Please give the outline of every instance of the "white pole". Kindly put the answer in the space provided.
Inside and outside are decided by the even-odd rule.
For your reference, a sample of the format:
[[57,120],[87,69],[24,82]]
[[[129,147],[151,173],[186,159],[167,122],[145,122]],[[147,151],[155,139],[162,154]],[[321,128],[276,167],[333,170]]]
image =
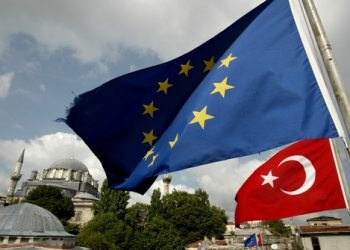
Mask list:
[[[342,116],[345,124],[347,135],[350,135],[350,101],[348,92],[342,80],[336,64],[333,52],[325,31],[318,14],[313,0],[301,0],[306,14],[310,24],[325,66],[331,84]],[[344,190],[346,198],[347,203],[350,199],[350,195],[349,188],[346,177],[344,171],[344,164],[337,164],[337,168],[341,176],[340,180]],[[339,163],[340,159],[339,144],[332,141],[333,151],[335,151],[336,159]],[[349,148],[345,149],[347,155],[348,157],[350,153]],[[347,140],[349,138],[345,138],[346,141],[343,141],[347,147],[348,147]],[[346,164],[350,163],[349,159]]]
[[336,64],[332,48],[326,34],[315,6],[313,0],[302,0],[303,5],[317,43],[325,66],[336,98],[341,112],[344,120],[348,135],[350,131],[350,100],[348,92],[342,80]]
[[[349,199],[350,195],[349,188],[347,185],[343,185],[347,183],[347,182],[342,161],[342,157],[340,155],[338,143],[340,143],[334,139],[330,139],[333,156],[336,166],[338,177],[343,193],[344,198],[346,205],[348,214],[350,215],[349,204]],[[348,159],[348,154],[346,158]]]

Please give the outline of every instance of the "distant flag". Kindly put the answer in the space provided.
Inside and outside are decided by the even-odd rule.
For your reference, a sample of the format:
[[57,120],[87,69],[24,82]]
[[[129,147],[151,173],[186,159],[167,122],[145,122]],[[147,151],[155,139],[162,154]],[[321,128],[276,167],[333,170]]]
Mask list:
[[259,247],[257,246],[262,245],[262,240],[261,233],[255,233],[253,234],[247,238],[244,242],[244,247]]
[[260,220],[275,220],[309,213],[335,209],[347,208],[340,182],[332,150],[329,139],[317,139],[315,140],[306,140],[298,142],[280,151],[256,170],[253,173],[240,188],[236,196],[235,224],[238,225],[245,221]]
[[158,175],[221,160],[253,154],[305,138],[321,138],[338,137],[338,133],[319,87],[298,32],[288,0],[268,0],[253,10],[213,38],[190,52],[171,61],[152,67],[115,78],[99,87],[77,97],[69,111],[65,121],[85,142],[99,159],[106,172],[111,187],[144,193],[154,181]]

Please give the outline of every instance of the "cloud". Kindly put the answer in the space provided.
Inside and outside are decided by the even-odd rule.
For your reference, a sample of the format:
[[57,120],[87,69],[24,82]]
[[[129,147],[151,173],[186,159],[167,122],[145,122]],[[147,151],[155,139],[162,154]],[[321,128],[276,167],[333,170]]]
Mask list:
[[[14,169],[16,162],[22,151],[25,148],[24,162],[22,168],[22,177],[21,181],[28,179],[32,170],[42,171],[40,170],[47,168],[56,161],[61,159],[73,157],[83,162],[88,167],[89,171],[93,178],[99,180],[100,186],[106,177],[105,173],[99,161],[81,139],[75,135],[67,133],[57,132],[59,133],[44,135],[27,141],[23,140],[0,140],[0,164],[3,166],[0,169],[0,193],[6,193],[8,181],[11,174]],[[160,176],[144,196],[131,192],[131,196],[130,205],[134,204],[137,202],[149,203],[153,190],[159,188],[163,191],[163,186],[161,178]],[[170,190],[175,190],[194,192],[194,189],[183,184],[171,185],[170,186]],[[19,188],[20,184],[16,187]]]
[[11,86],[13,77],[14,77],[14,73],[12,72],[7,73],[2,75],[0,75],[0,99],[3,99],[7,97],[9,90]]
[[22,181],[30,177],[31,170],[41,170],[50,167],[51,164],[60,159],[73,157],[83,162],[88,168],[93,177],[101,181],[101,182],[105,179],[105,175],[100,163],[96,157],[91,152],[87,146],[76,135],[58,132],[58,133],[46,135],[26,141],[22,140],[0,140],[0,160],[3,164],[3,171],[0,176],[0,181],[1,183],[0,190],[5,190],[9,177],[13,170],[17,160],[24,147],[25,151],[24,161],[22,169]]
[[[24,147],[25,153],[21,181],[28,179],[32,170],[41,170],[48,167],[56,161],[65,158],[73,157],[83,162],[88,168],[93,178],[99,180],[100,185],[106,177],[103,169],[99,161],[84,143],[84,142],[75,135],[67,133],[58,132],[58,133],[45,135],[25,141],[23,140],[0,140],[0,183],[0,193],[6,193],[9,178],[15,166],[17,160]],[[192,193],[199,188],[205,190],[208,194],[211,205],[215,205],[224,209],[231,220],[233,219],[235,204],[234,198],[235,194],[244,181],[250,174],[273,154],[277,150],[271,150],[261,154],[237,159],[232,159],[185,170],[172,173],[172,181],[170,185],[170,191],[177,190]],[[130,192],[131,198],[129,202],[129,207],[137,202],[149,203],[154,190],[158,188],[163,192],[163,183],[160,175],[157,180],[144,195]],[[344,210],[337,210],[334,212],[327,212],[294,217],[294,224],[305,224],[307,218],[315,217],[322,214],[344,218],[347,223]],[[287,219],[286,223],[290,223]]]
[[[29,177],[32,170],[41,170],[50,167],[51,164],[60,159],[73,157],[83,162],[88,168],[93,178],[99,180],[100,185],[106,177],[103,169],[99,161],[81,139],[75,135],[67,133],[58,132],[54,134],[49,134],[28,140],[0,140],[0,162],[2,166],[0,173],[0,191],[5,192],[10,175],[23,148],[25,148],[25,155],[22,170],[22,182]],[[186,191],[192,193],[198,188],[200,188],[208,192],[210,200],[212,204],[223,208],[232,213],[234,205],[234,194],[244,180],[259,163],[259,161],[249,161],[246,157],[245,160],[230,160],[172,173],[173,179],[170,185],[170,190]],[[159,188],[163,192],[163,185],[161,175],[144,196],[131,192],[131,196],[130,205],[140,202],[149,203],[153,190]]]
[[42,84],[39,86],[39,89],[43,92],[47,91],[46,90],[46,85]]
[[31,35],[39,42],[51,51],[66,47],[73,49],[76,57],[83,61],[92,61],[117,56],[121,45],[133,48],[150,49],[157,52],[165,60],[183,53],[198,45],[223,29],[240,16],[262,1],[258,0],[252,1],[236,0],[233,7],[232,1],[224,0],[219,3],[208,1],[204,4],[201,0],[188,1],[184,0],[172,1],[153,0],[147,1],[136,0],[128,1],[121,1],[107,0],[102,2],[98,1],[90,1],[88,5],[83,0],[71,1],[56,1],[50,4],[44,1],[38,0],[23,1],[13,0],[2,4],[0,11],[0,41],[4,41],[0,45],[0,50],[4,50],[6,45],[12,35],[18,33],[26,33]]

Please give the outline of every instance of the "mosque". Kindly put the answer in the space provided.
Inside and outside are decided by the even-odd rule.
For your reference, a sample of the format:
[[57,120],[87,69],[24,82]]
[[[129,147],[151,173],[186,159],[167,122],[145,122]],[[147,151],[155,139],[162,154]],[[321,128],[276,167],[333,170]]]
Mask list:
[[[21,203],[12,205],[8,205],[15,199],[22,199],[32,190],[41,185],[47,185],[59,187],[62,191],[62,194],[72,199],[75,211],[75,215],[69,222],[84,225],[93,218],[92,205],[99,200],[98,181],[93,178],[85,164],[78,160],[72,158],[59,160],[50,165],[48,168],[41,171],[34,170],[26,181],[22,182],[21,187],[17,189],[17,185],[22,176],[21,171],[24,159],[24,149],[17,161],[9,182],[7,194],[0,193],[0,249],[26,249],[30,250],[49,249],[64,249],[81,250],[86,248],[76,246],[76,236],[65,232],[62,224],[57,217],[47,210],[38,206],[28,203]],[[169,194],[169,185],[172,178],[169,174],[163,175],[163,195]]]
[[51,164],[48,168],[41,171],[40,172],[36,170],[32,171],[30,176],[27,180],[23,182],[20,188],[16,190],[17,185],[22,176],[21,171],[24,159],[25,150],[23,150],[17,162],[14,170],[10,178],[6,197],[2,195],[2,204],[10,203],[12,199],[22,199],[32,190],[39,186],[44,185],[54,186],[58,187],[62,190],[62,194],[72,199],[75,209],[75,216],[69,220],[70,222],[82,225],[86,223],[93,218],[92,206],[98,199],[99,194],[98,191],[99,182],[93,178],[85,164],[78,160],[73,158],[63,159],[57,161]]

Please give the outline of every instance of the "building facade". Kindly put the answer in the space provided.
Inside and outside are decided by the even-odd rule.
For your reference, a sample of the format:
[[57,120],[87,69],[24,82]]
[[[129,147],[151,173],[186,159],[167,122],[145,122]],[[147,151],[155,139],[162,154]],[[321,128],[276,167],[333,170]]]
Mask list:
[[94,216],[92,208],[94,203],[99,200],[96,197],[90,194],[85,192],[85,193],[80,192],[75,195],[72,199],[72,201],[74,205],[75,215],[69,221],[69,222],[78,224],[83,225],[90,221]]
[[87,193],[97,198],[98,194],[98,181],[93,179],[89,172],[88,168],[79,160],[72,158],[55,161],[50,167],[39,172],[36,170],[32,171],[30,178],[23,182],[21,188],[16,191],[14,197],[24,197],[32,190],[39,186],[43,185],[47,185],[59,187],[62,191],[63,194],[67,197],[72,198],[78,193]]
[[42,185],[53,186],[60,188],[63,195],[71,199],[74,205],[75,212],[75,216],[71,218],[70,222],[82,225],[93,219],[93,213],[92,208],[94,203],[99,200],[99,194],[98,189],[99,185],[98,181],[93,178],[85,164],[78,160],[73,158],[63,159],[56,161],[47,168],[40,171],[34,170],[31,173],[30,177],[22,183],[20,188],[16,190],[17,184],[22,175],[21,176],[21,171],[24,159],[24,149],[15,166],[14,171],[10,177],[7,194],[6,195],[0,194],[0,207],[11,203],[15,199],[23,199],[29,192]]
[[345,250],[350,249],[350,226],[343,224],[342,220],[338,218],[331,217],[325,216],[321,216],[307,220],[308,225],[301,226],[297,229],[303,249],[308,250]]

